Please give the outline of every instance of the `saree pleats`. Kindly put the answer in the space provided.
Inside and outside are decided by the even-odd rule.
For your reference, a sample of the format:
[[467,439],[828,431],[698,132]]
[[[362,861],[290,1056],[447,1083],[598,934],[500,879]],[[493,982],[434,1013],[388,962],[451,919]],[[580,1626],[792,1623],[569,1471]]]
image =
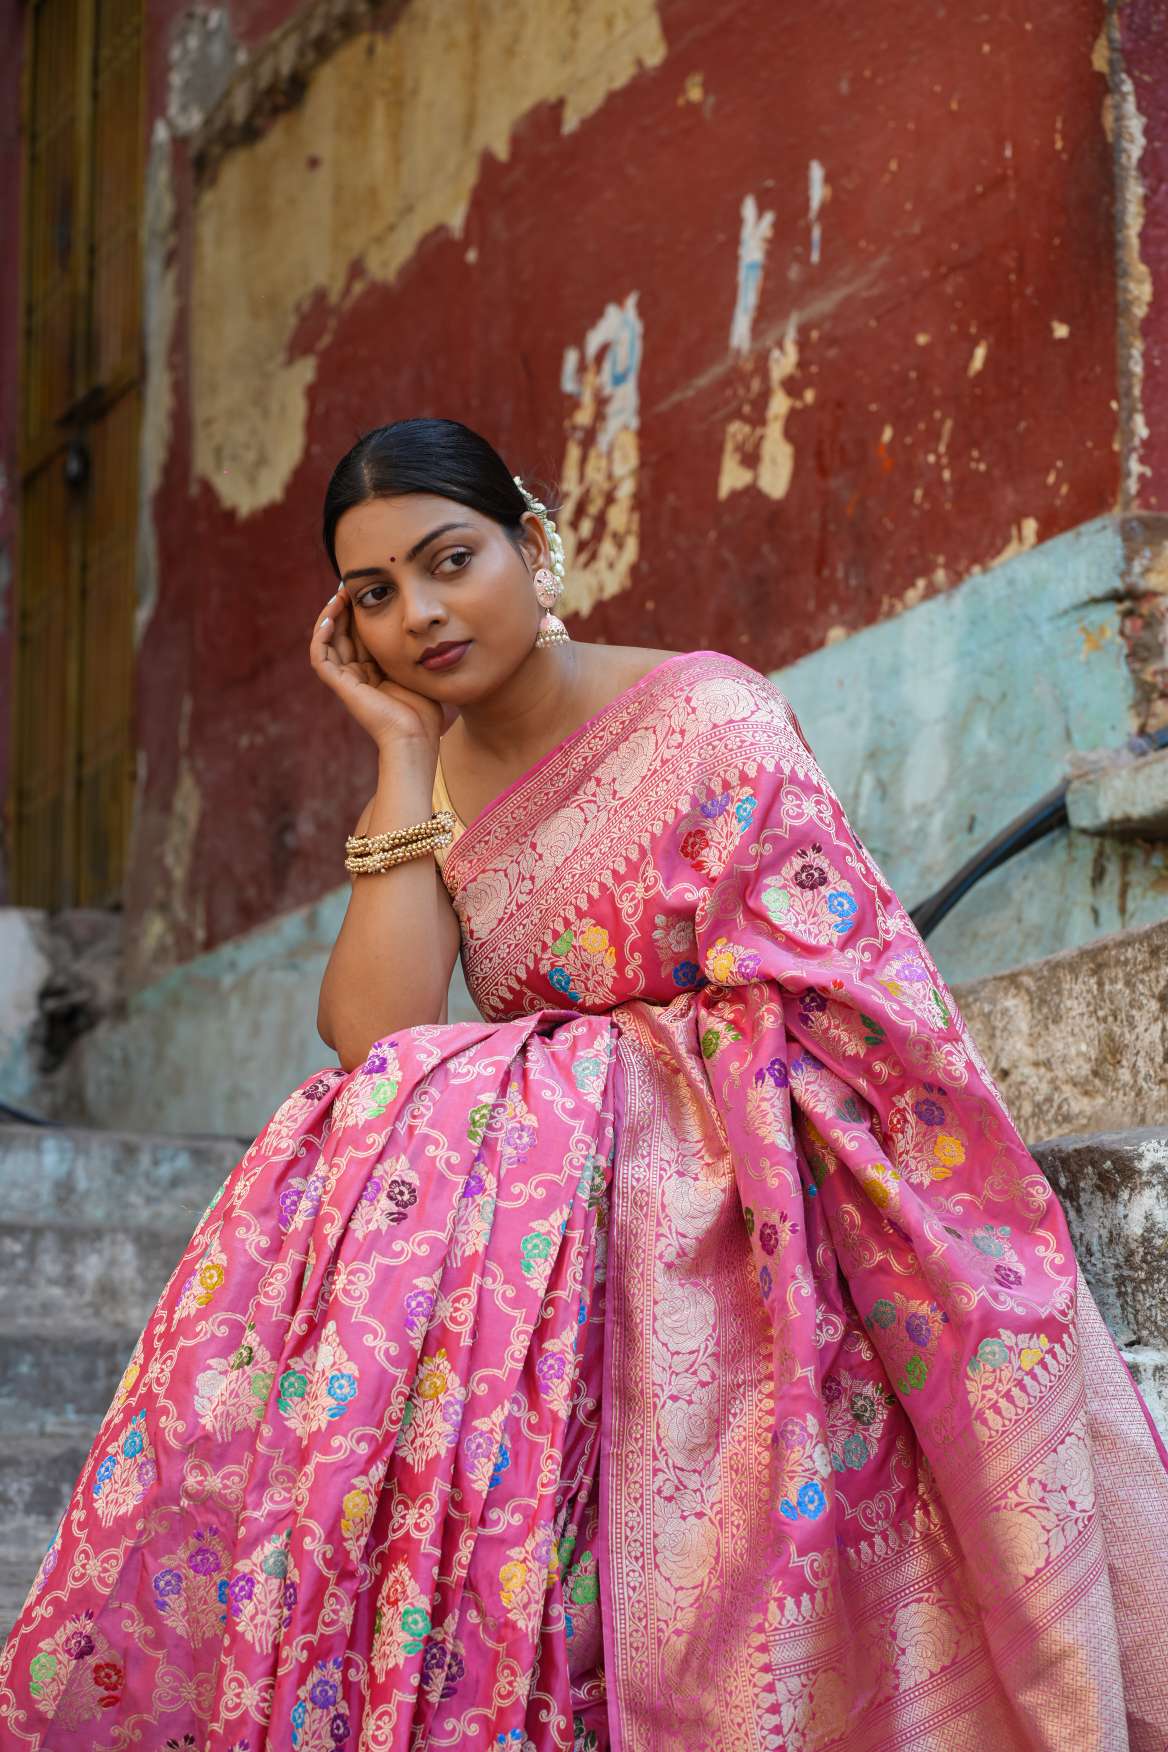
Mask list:
[[447,851],[443,873],[462,927],[464,968],[484,1024],[401,1030],[353,1072],[325,1071],[285,1101],[211,1206],[144,1333],[0,1665],[4,1747],[420,1752],[429,1747],[553,1752],[1161,1752],[1168,1743],[1168,1474],[1164,1450],[1080,1275],[1060,1205],[1017,1132],[935,965],[819,770],[783,697],[732,658],[694,652],[658,665],[508,789]]
[[[5,1745],[259,1747],[398,1747],[450,1738],[449,1700],[457,1694],[494,1740],[542,1709],[561,1744],[571,1740],[563,1590],[580,1575],[574,1552],[592,1505],[602,1359],[602,1256],[612,1137],[605,1101],[608,1022],[581,1016],[542,1036],[535,1022],[412,1031],[374,1051],[359,1074],[323,1074],[290,1097],[254,1144],[204,1217],[141,1339],[5,1654],[0,1707]],[[582,1092],[571,1067],[591,1050],[602,1070]]]

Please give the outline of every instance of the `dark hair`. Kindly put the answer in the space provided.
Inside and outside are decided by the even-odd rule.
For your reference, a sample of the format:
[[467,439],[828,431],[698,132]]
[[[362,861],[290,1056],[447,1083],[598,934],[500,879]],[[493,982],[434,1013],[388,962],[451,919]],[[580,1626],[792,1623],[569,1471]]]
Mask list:
[[323,540],[333,571],[339,575],[335,550],[336,529],[341,516],[351,508],[376,498],[416,493],[436,494],[467,506],[499,523],[517,539],[522,515],[529,509],[505,462],[486,439],[458,421],[438,418],[409,418],[374,429],[362,436],[334,468],[326,493],[323,514]]

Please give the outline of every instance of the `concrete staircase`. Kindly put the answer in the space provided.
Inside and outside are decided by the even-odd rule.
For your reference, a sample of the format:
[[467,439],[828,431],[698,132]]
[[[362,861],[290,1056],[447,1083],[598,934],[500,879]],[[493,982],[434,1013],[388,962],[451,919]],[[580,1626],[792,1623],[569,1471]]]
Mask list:
[[139,1333],[206,1206],[247,1145],[230,1138],[181,1139],[9,1125],[0,1128],[0,1593],[0,1639],[13,1623],[68,1499],[101,1418],[108,1407]]

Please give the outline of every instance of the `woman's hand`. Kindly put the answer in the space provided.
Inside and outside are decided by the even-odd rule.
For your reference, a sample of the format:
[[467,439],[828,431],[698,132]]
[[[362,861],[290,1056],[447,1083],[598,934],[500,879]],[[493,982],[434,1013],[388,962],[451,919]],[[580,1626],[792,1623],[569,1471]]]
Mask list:
[[389,681],[361,641],[345,585],[341,584],[318,620],[310,645],[310,660],[318,677],[331,689],[350,714],[381,748],[412,741],[429,745],[436,756],[439,738],[456,715],[435,701]]

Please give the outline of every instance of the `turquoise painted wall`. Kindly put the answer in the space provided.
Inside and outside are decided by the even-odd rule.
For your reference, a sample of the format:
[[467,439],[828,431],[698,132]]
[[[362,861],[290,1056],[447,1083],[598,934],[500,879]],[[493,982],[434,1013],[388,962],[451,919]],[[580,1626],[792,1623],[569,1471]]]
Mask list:
[[[790,698],[823,768],[872,854],[906,905],[913,906],[935,891],[984,843],[1064,778],[1069,751],[1118,747],[1132,734],[1133,691],[1119,624],[1123,555],[1114,521],[1101,518],[965,581],[961,586],[819,650],[773,676]],[[1022,855],[970,892],[929,939],[945,977],[955,982],[981,977],[1115,930],[1168,918],[1168,866],[1164,851],[1062,832]]]

